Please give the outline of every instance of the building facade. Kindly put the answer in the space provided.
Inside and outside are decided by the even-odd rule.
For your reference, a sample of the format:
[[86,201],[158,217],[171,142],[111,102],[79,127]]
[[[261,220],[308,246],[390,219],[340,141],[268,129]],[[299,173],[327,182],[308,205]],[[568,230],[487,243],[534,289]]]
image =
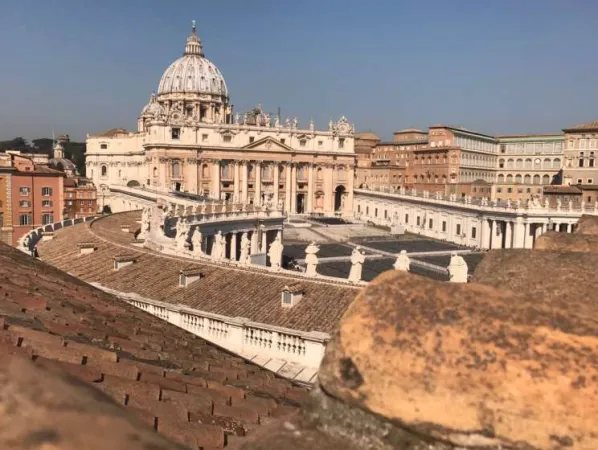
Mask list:
[[563,172],[563,184],[572,185],[591,185],[598,184],[598,165],[595,160],[598,156],[598,121],[595,121],[569,128],[563,130],[565,143],[564,156],[565,162]]
[[8,244],[12,244],[12,174],[15,170],[12,166],[10,155],[4,154],[0,154],[0,241]]
[[330,122],[327,131],[316,131],[313,121],[301,128],[297,119],[284,118],[267,112],[260,106],[242,114],[234,113],[225,79],[218,68],[204,56],[202,43],[198,37],[194,26],[186,45],[184,55],[169,66],[162,76],[157,91],[139,117],[137,133],[116,129],[88,137],[86,157],[87,174],[101,190],[105,204],[111,205],[110,187],[119,186],[139,187],[163,192],[178,191],[251,204],[262,204],[267,200],[282,206],[286,213],[352,214],[355,159],[354,144],[354,127],[343,117],[335,122]]
[[4,199],[3,204],[10,205],[10,209],[5,205],[2,210],[3,220],[3,238],[8,244],[15,245],[18,239],[37,227],[63,220],[63,210],[64,200],[63,185],[64,173],[42,166],[35,165],[32,160],[19,155],[12,154],[4,156],[10,158],[10,172],[8,167],[0,168],[0,175],[5,181],[4,194],[0,193]]

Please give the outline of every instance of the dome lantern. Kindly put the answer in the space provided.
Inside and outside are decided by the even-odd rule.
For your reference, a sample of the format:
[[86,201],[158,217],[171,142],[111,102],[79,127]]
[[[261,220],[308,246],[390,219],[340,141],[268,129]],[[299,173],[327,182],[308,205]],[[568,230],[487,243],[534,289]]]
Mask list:
[[204,56],[203,51],[202,43],[196,33],[196,23],[194,19],[192,22],[192,33],[187,39],[184,55],[193,55]]

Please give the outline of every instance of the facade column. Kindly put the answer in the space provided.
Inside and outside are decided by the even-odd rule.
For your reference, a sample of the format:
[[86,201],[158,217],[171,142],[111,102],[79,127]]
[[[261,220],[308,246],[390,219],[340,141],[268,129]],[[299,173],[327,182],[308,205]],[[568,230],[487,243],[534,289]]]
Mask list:
[[230,253],[230,259],[234,261],[237,261],[238,256],[237,255],[237,232],[233,232],[231,235],[231,241],[230,246],[231,244]]
[[267,253],[267,236],[268,234],[266,230],[261,230],[261,253]]
[[[333,176],[333,167],[329,166],[324,168],[324,213],[334,214],[334,201]],[[373,217],[373,211],[372,214]]]
[[310,163],[308,166],[308,190],[306,206],[306,213],[313,213],[313,205],[314,189],[313,191],[314,185],[313,175],[314,169],[313,164]]
[[344,213],[349,216],[353,216],[354,188],[354,183],[355,169],[348,165],[346,171],[348,178],[347,182],[348,186],[348,189],[346,194],[345,209]]
[[240,171],[239,162],[235,160],[234,165],[234,185],[233,198],[234,202],[239,202],[239,189],[240,175]]
[[279,164],[274,162],[273,167],[273,200],[276,207],[278,207],[279,195]]
[[525,238],[525,227],[523,223],[523,219],[521,217],[517,217],[515,222],[513,225],[514,230],[513,236],[514,234],[513,243],[513,248],[524,248]]
[[512,229],[514,224],[510,221],[506,221],[505,224],[505,244],[504,249],[508,249],[512,248]]
[[242,172],[241,196],[241,201],[244,205],[248,203],[248,162],[243,160],[241,168]]
[[524,248],[529,249],[533,248],[533,238],[531,235],[531,224],[529,223],[525,223],[524,244]]
[[255,191],[254,200],[254,204],[256,205],[260,205],[261,203],[261,162],[256,161],[255,166],[255,174],[254,193]]
[[490,243],[490,249],[494,249],[497,248],[496,229],[497,231],[497,221],[495,220],[491,220],[491,224]]
[[217,160],[212,162],[212,196],[217,199],[220,199],[220,162],[221,161]]
[[291,166],[289,162],[285,167],[286,174],[285,175],[285,211],[289,214],[290,214],[291,208]]
[[297,166],[296,164],[292,164],[291,169],[291,210],[294,215],[296,213],[297,187]]
[[259,248],[258,244],[259,234],[259,229],[255,229],[252,233],[251,240],[251,254],[254,254],[258,252],[258,248]]
[[566,226],[566,231],[567,233],[571,233],[572,231],[572,225],[571,223],[567,223]]

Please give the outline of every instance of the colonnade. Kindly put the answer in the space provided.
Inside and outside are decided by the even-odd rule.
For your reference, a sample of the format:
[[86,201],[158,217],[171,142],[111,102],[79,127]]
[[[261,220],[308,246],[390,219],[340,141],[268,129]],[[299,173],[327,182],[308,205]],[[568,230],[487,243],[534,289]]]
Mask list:
[[[223,233],[224,241],[224,251],[222,256],[224,260],[237,261],[244,263],[246,261],[240,261],[241,251],[241,243],[245,238],[250,240],[250,244],[249,255],[264,255],[263,265],[265,265],[265,257],[271,243],[275,240],[277,233],[281,231],[276,229],[253,229],[255,230],[234,231]],[[216,232],[203,238],[201,252],[207,255],[213,255]]]
[[574,231],[575,225],[569,221],[559,221],[545,220],[535,221],[531,217],[526,220],[518,216],[515,220],[501,219],[494,219],[482,218],[482,236],[481,249],[490,249],[533,248],[537,239],[543,234],[548,231],[552,231],[570,233]]

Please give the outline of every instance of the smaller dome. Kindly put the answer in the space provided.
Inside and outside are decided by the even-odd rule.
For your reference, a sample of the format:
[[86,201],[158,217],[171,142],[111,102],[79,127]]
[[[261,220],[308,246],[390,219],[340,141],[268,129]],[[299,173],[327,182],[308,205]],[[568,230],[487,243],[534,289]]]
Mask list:
[[146,116],[159,117],[164,114],[164,110],[162,106],[157,102],[155,93],[152,94],[150,101],[143,109],[141,115]]

